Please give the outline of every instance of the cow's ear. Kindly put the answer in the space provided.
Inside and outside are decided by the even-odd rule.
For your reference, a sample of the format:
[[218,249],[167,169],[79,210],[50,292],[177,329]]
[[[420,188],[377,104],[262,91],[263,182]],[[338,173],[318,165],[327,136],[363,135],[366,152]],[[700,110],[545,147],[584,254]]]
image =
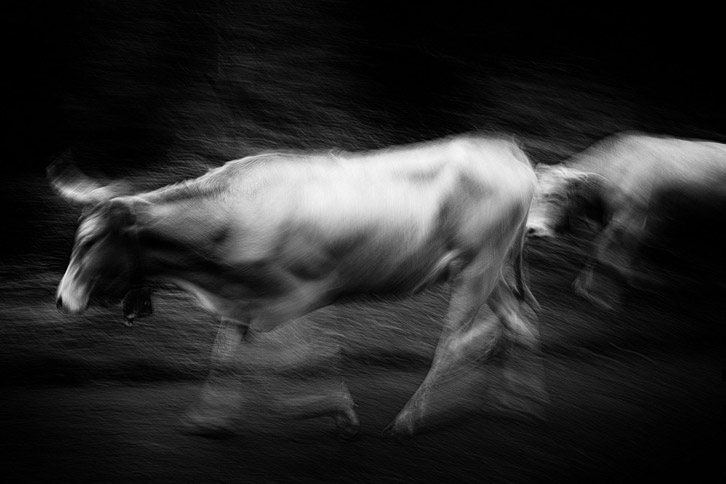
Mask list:
[[84,206],[94,206],[119,196],[131,194],[131,187],[127,182],[119,181],[108,184],[103,184],[85,175],[70,159],[70,154],[64,154],[50,165],[47,169],[47,177],[53,189],[62,197],[70,202]]

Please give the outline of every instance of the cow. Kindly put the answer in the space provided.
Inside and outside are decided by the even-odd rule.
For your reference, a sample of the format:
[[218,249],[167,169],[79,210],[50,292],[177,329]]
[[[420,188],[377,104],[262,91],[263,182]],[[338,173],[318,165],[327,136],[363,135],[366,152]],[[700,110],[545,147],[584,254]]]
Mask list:
[[[425,417],[428,396],[439,377],[467,352],[487,356],[502,333],[531,349],[537,346],[537,327],[521,312],[523,302],[537,307],[522,273],[522,247],[527,217],[536,183],[533,166],[515,141],[505,136],[472,134],[367,152],[269,152],[226,163],[200,177],[144,193],[130,193],[120,184],[101,185],[67,162],[49,166],[48,178],[59,195],[87,207],[78,227],[70,262],[57,290],[57,307],[64,312],[78,314],[97,298],[117,302],[126,294],[134,294],[143,313],[144,298],[137,292],[151,281],[173,284],[194,295],[201,306],[222,320],[212,355],[213,371],[218,371],[256,343],[253,335],[268,332],[344,297],[413,294],[436,282],[450,281],[451,295],[439,342],[426,378],[387,430],[394,435],[412,435]],[[300,415],[334,417],[342,434],[356,434],[359,425],[352,398],[344,386],[336,393],[309,399],[297,409]],[[202,427],[225,427],[201,416],[194,423]],[[221,393],[210,386],[205,399]],[[493,311],[485,318],[484,303]],[[507,280],[512,271],[516,280]]]
[[[538,185],[527,224],[527,236],[534,238],[551,238],[559,234],[572,232],[578,221],[586,221],[595,231],[594,250],[588,256],[584,267],[573,283],[574,291],[602,308],[615,309],[622,305],[622,289],[627,285],[643,289],[654,289],[666,285],[671,277],[663,277],[643,268],[644,249],[669,250],[659,239],[665,239],[664,235],[680,230],[682,237],[695,238],[694,230],[686,230],[689,218],[700,212],[712,218],[719,206],[722,214],[726,201],[726,145],[713,142],[680,139],[637,132],[624,132],[609,136],[561,164],[536,166]],[[616,283],[613,289],[604,290],[595,283],[597,274],[605,276]],[[713,240],[694,241],[701,250]],[[672,249],[670,256],[678,256]]]

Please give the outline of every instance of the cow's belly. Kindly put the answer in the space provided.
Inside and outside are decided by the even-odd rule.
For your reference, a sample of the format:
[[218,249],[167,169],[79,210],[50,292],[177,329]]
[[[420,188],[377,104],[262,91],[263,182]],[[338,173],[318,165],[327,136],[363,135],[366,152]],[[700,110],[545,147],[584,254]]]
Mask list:
[[443,280],[460,269],[466,263],[458,250],[440,250],[432,252],[430,248],[423,249],[398,259],[382,254],[367,253],[354,260],[349,257],[341,261],[334,271],[317,277],[300,277],[290,271],[280,275],[281,287],[286,288],[276,294],[256,294],[253,287],[245,287],[245,296],[238,299],[230,292],[210,294],[200,299],[203,304],[218,315],[248,325],[258,331],[269,331],[284,323],[335,302],[339,297],[374,295],[410,295],[430,285]]
[[268,331],[284,323],[327,305],[344,296],[395,294],[408,295],[447,277],[465,265],[466,260],[461,249],[449,245],[442,231],[436,231],[427,238],[411,238],[410,232],[393,231],[383,234],[376,232],[377,238],[356,238],[331,245],[329,240],[318,240],[317,234],[289,233],[286,241],[272,254],[263,259],[235,263],[201,277],[190,278],[179,284],[197,297],[202,306],[221,317],[237,321],[261,331]]
[[286,322],[333,303],[340,297],[376,295],[410,295],[428,286],[445,279],[460,269],[464,264],[464,259],[458,250],[441,250],[435,254],[425,251],[419,252],[406,259],[395,259],[381,256],[377,261],[366,256],[367,264],[357,264],[351,269],[344,260],[336,271],[323,277],[303,280],[290,275],[290,290],[278,297],[255,300],[245,306],[243,317],[250,321],[250,326],[259,331],[269,331]]
[[411,294],[429,285],[444,279],[463,265],[464,261],[459,250],[445,248],[437,244],[436,246],[424,246],[417,250],[400,253],[373,251],[360,254],[351,254],[342,260],[336,272],[337,291],[342,295],[367,294]]

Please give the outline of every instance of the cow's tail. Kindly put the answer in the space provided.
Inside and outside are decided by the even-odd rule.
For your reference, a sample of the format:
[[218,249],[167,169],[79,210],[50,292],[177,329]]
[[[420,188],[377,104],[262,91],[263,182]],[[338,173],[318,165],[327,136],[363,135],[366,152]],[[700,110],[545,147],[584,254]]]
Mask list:
[[513,267],[515,274],[515,294],[519,300],[526,302],[535,312],[541,312],[541,307],[529,287],[525,278],[524,269],[523,257],[525,238],[526,218],[518,230],[511,254],[513,258]]

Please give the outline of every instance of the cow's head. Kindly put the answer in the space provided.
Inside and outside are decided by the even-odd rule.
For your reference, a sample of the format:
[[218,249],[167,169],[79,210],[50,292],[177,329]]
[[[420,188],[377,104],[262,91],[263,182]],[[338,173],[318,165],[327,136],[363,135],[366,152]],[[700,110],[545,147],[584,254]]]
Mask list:
[[574,222],[582,217],[604,225],[606,216],[604,208],[602,193],[604,180],[600,175],[583,172],[572,168],[556,166],[538,165],[535,169],[538,182],[538,186],[532,202],[527,223],[527,234],[531,237],[549,238],[570,231]]
[[49,168],[48,173],[51,184],[60,195],[74,203],[82,205],[84,209],[77,232],[69,265],[57,289],[56,302],[58,308],[69,313],[83,313],[91,300],[106,304],[120,301],[139,278],[139,258],[133,197],[122,196],[127,190],[122,184],[101,185],[81,173],[72,165],[56,163]]

